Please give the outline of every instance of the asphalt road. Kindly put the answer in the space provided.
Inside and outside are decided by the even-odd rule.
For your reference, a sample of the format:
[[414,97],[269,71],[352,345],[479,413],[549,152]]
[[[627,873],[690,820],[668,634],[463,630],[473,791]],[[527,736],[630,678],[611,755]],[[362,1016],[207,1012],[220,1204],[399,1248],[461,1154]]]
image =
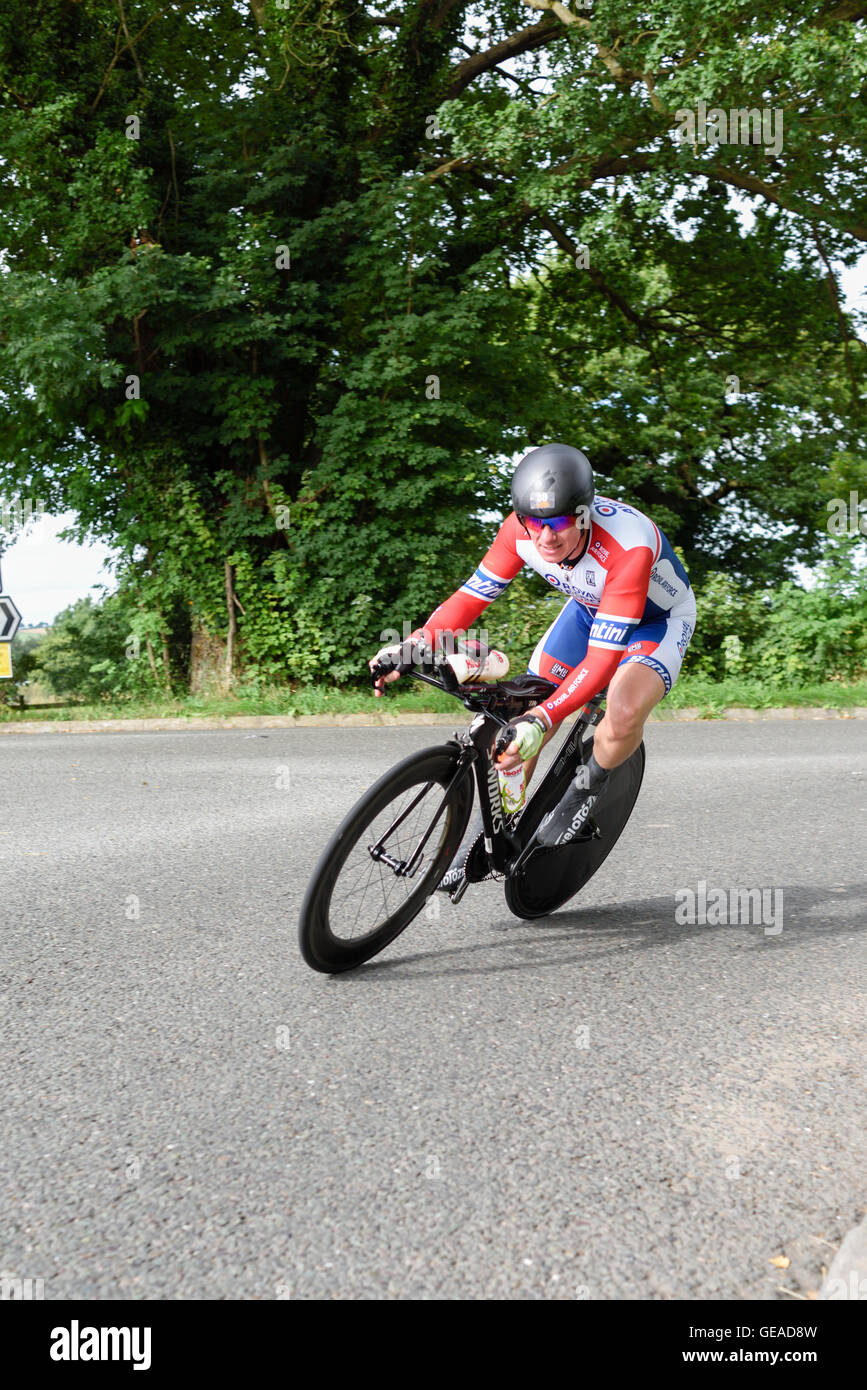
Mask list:
[[[772,1298],[819,1288],[822,1266],[867,1205],[864,1110],[867,1016],[867,722],[651,725],[646,780],[631,826],[579,901],[537,924],[511,918],[497,883],[471,888],[457,909],[444,899],[439,920],[420,919],[378,959],[342,977],[317,976],[302,963],[295,941],[297,911],[312,865],[338,819],[373,778],[405,753],[440,741],[447,729],[338,729],[34,736],[3,740],[0,840],[3,1143],[0,1147],[0,1273],[44,1279],[45,1298]],[[676,922],[676,894],[706,884],[782,891],[782,926]]]

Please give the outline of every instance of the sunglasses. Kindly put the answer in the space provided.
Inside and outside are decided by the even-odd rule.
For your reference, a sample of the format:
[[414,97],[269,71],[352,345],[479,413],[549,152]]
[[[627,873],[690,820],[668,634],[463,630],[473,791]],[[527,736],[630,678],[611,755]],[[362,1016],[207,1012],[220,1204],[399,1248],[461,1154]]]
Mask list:
[[527,530],[538,534],[546,525],[555,533],[560,533],[576,524],[576,515],[563,515],[546,518],[542,518],[520,515],[519,520]]

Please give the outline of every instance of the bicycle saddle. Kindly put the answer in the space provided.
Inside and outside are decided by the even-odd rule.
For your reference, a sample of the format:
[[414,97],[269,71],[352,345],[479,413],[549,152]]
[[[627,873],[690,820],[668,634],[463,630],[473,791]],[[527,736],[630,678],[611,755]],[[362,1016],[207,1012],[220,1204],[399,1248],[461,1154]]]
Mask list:
[[526,673],[504,681],[483,685],[465,684],[461,690],[483,693],[493,697],[492,704],[498,709],[507,708],[510,713],[516,713],[531,707],[545,699],[557,688],[556,683],[530,673]]

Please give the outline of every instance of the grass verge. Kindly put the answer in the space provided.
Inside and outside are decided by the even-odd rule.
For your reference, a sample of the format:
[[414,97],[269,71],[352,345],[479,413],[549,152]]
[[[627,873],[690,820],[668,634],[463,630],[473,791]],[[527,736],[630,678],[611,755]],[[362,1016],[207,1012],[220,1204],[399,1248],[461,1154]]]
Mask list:
[[[339,690],[325,687],[273,688],[256,692],[242,692],[232,697],[157,697],[151,700],[115,701],[96,704],[66,703],[47,708],[19,710],[0,706],[0,721],[41,720],[90,720],[126,718],[188,717],[192,722],[198,717],[226,717],[236,715],[381,713],[447,713],[457,708],[454,700],[418,683],[403,682],[378,701],[368,689]],[[846,686],[832,682],[807,686],[783,686],[758,679],[731,678],[721,681],[685,676],[675,686],[664,703],[670,708],[697,707],[702,718],[720,717],[728,706],[755,709],[792,706],[827,708],[867,707],[867,681]]]

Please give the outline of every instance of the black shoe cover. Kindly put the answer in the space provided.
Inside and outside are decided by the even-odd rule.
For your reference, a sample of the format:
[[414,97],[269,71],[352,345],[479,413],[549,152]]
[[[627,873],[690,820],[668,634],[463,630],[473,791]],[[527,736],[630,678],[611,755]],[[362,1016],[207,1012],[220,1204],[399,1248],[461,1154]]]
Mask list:
[[558,805],[542,819],[536,833],[536,840],[542,847],[555,848],[570,844],[584,832],[591,812],[604,791],[608,781],[607,777],[590,789],[572,784]]

